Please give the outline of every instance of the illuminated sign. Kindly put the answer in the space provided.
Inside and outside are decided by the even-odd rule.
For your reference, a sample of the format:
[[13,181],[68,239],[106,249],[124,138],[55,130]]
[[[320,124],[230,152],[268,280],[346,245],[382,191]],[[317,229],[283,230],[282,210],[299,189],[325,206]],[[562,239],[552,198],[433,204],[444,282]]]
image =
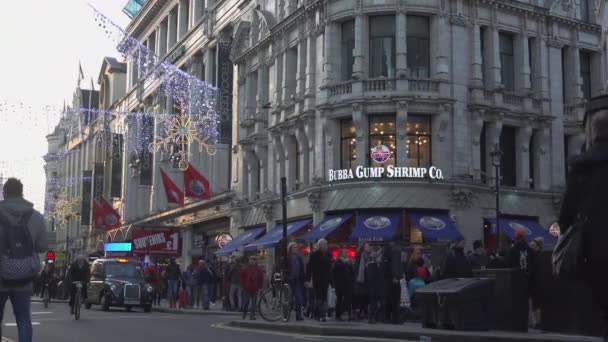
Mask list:
[[385,178],[407,178],[422,179],[426,178],[442,180],[444,178],[442,170],[434,166],[428,168],[420,167],[398,167],[393,165],[389,165],[385,168],[381,167],[367,167],[359,166],[354,169],[337,169],[339,170],[330,169],[328,175],[329,182],[334,181],[357,179],[370,179],[387,177]]
[[120,242],[116,243],[105,243],[104,246],[104,252],[129,252],[132,250],[132,246],[131,242]]

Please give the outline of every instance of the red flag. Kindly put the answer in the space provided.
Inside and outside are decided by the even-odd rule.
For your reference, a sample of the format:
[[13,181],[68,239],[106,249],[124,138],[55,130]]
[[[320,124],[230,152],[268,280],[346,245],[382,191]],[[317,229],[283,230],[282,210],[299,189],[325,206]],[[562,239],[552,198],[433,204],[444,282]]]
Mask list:
[[121,217],[115,209],[102,197],[101,199],[102,201],[101,207],[104,214],[103,219],[104,217],[105,230],[109,230],[121,227]]
[[184,196],[183,192],[179,188],[164,171],[161,167],[160,169],[163,183],[165,190],[168,203],[174,203],[184,207]]
[[99,230],[107,230],[106,227],[104,217],[105,216],[104,209],[94,198],[93,203],[93,219],[94,229]]
[[209,182],[206,178],[193,167],[192,164],[188,163],[188,168],[184,172],[184,177],[185,191],[186,197],[196,198],[203,199],[211,199],[211,191],[210,187]]

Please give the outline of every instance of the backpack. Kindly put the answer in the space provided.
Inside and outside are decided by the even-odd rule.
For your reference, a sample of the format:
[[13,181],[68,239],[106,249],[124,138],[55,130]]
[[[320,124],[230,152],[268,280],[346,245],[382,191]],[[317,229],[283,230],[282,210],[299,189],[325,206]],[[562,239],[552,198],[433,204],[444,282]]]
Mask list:
[[4,286],[14,287],[26,285],[34,280],[41,270],[41,263],[38,255],[34,250],[34,243],[27,224],[33,212],[33,209],[23,214],[16,224],[12,223],[0,212],[0,223],[2,227],[0,238],[0,277]]

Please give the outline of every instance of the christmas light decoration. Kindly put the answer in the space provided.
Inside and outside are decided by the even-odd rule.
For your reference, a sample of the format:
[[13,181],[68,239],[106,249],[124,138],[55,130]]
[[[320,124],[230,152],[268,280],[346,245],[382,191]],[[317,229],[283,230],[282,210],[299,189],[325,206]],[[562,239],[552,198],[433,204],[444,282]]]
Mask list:
[[66,224],[70,218],[75,217],[79,215],[78,210],[80,202],[79,198],[69,198],[66,190],[62,189],[54,206],[53,213],[53,217],[57,223],[62,224]]

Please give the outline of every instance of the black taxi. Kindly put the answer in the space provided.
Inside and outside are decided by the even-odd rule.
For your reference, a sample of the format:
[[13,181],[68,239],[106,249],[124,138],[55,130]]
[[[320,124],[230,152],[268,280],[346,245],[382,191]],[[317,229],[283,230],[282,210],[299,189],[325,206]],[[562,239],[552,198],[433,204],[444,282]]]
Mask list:
[[91,276],[87,292],[87,298],[85,302],[85,306],[88,310],[93,305],[100,305],[103,311],[108,311],[110,307],[124,307],[128,312],[134,307],[140,307],[146,312],[150,312],[152,307],[153,293],[153,288],[146,283],[143,268],[137,263],[124,258],[108,258],[104,259],[98,259],[93,262],[91,266]]

